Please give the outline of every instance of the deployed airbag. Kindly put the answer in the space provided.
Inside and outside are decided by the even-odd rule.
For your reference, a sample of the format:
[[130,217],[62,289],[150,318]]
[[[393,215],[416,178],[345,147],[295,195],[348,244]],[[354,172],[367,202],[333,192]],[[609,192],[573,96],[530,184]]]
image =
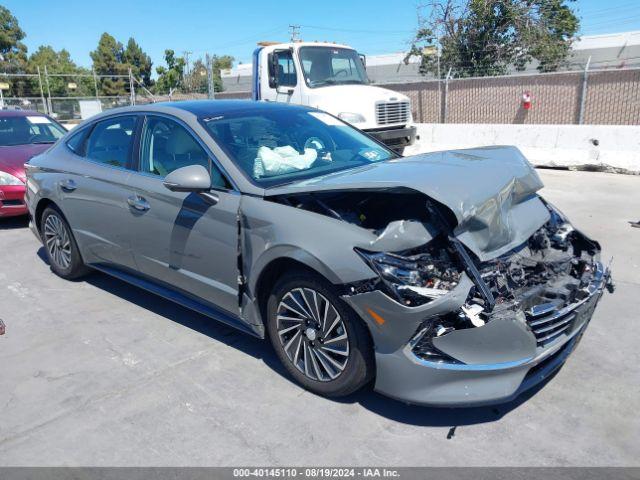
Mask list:
[[254,165],[254,178],[260,178],[284,174],[309,168],[314,163],[317,158],[317,151],[310,148],[305,149],[303,154],[301,154],[291,146],[277,147],[272,149],[265,146],[258,148],[258,153]]

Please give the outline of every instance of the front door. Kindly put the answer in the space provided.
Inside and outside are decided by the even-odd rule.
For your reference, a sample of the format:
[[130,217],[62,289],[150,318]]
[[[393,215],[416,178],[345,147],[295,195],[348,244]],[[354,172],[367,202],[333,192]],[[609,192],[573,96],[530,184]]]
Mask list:
[[[133,234],[133,248],[138,267],[142,273],[170,287],[175,287],[199,299],[216,305],[233,314],[238,315],[237,260],[237,217],[241,194],[231,189],[209,154],[191,131],[177,121],[165,116],[150,115],[146,117],[141,136],[139,170],[131,175],[129,184],[136,190],[138,209],[135,215]],[[178,168],[195,164],[203,165],[211,172],[212,184],[211,194],[171,192],[163,184],[164,177]]]
[[272,53],[276,58],[276,70],[273,74],[277,76],[277,85],[275,89],[276,97],[277,102],[297,104],[301,104],[301,90],[298,84],[298,77],[292,51],[288,50],[277,50]]

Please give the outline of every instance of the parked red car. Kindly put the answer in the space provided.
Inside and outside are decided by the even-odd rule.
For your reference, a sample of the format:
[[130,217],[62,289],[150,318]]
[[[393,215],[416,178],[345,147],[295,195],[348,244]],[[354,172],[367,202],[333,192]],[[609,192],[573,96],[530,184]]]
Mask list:
[[24,164],[32,157],[46,150],[52,144],[64,135],[67,131],[62,126],[49,117],[38,112],[15,110],[2,110],[0,114],[0,218],[27,214],[27,207],[24,202],[25,188],[25,173]]

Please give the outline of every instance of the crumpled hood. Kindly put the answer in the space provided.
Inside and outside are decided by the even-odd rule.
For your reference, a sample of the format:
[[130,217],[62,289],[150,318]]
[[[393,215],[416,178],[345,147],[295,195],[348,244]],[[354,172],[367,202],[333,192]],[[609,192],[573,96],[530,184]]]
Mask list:
[[500,255],[524,242],[549,219],[549,212],[536,193],[543,185],[537,173],[516,147],[485,147],[473,149],[436,152],[376,163],[299,182],[268,190],[267,195],[274,195],[313,191],[368,189],[404,187],[419,191],[449,208],[458,222],[454,234],[483,261]]
[[23,145],[9,146],[0,147],[0,170],[7,172],[17,177],[23,181],[26,179],[25,174],[24,164],[33,157],[41,153],[51,147],[51,144],[27,144]]

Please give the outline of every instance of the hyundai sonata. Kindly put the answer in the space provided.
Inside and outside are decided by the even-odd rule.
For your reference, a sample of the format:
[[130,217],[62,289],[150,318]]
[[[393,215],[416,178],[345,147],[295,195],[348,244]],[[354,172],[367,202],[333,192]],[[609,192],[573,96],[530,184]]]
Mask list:
[[257,337],[268,337],[288,373],[305,388],[326,396],[344,396],[373,381],[377,391],[410,403],[452,406],[504,402],[541,381],[565,361],[587,326],[610,275],[598,260],[600,246],[572,226],[566,217],[536,193],[543,186],[537,173],[515,147],[497,147],[433,153],[404,158],[337,118],[312,108],[263,102],[203,101],[140,106],[110,111],[85,122],[28,165],[26,196],[34,232],[42,240],[53,273],[70,280],[96,269],[170,299]]

